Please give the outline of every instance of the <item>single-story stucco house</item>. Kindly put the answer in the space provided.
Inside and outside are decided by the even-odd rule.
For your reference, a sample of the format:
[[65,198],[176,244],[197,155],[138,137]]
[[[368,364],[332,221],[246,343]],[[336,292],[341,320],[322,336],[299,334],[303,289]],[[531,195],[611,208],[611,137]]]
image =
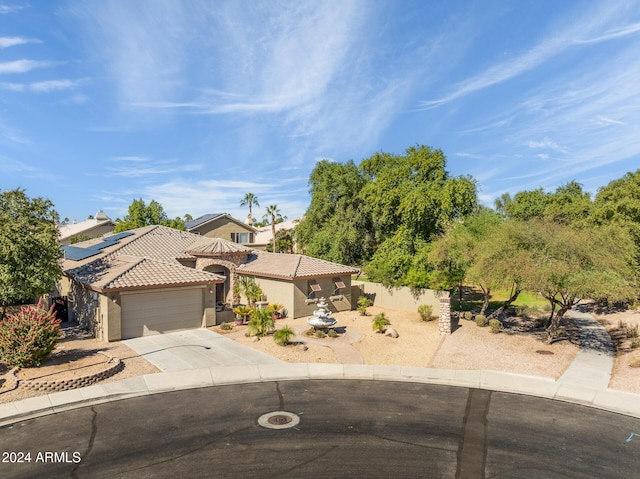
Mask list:
[[253,277],[262,290],[265,301],[282,304],[291,318],[310,315],[318,298],[323,296],[329,299],[332,311],[351,310],[351,275],[359,273],[359,269],[301,255],[277,254],[254,250],[234,242],[219,238],[210,238],[157,225],[136,229],[64,247],[63,277],[58,289],[60,295],[67,298],[70,317],[92,330],[98,338],[111,341],[184,329],[212,326],[218,322],[216,309],[226,302],[228,309],[233,301],[234,286],[241,275]]

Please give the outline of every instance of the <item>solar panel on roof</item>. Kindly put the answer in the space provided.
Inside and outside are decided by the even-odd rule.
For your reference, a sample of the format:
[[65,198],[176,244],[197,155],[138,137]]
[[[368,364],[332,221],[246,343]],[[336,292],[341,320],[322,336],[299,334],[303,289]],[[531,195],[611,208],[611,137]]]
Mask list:
[[103,249],[118,243],[123,238],[133,235],[133,232],[127,231],[104,238],[101,243],[87,247],[80,247],[68,245],[62,247],[66,259],[77,261],[79,261],[101,253]]
[[105,248],[113,245],[117,243],[122,239],[129,236],[135,234],[131,232],[123,232],[103,238],[101,243],[95,246],[100,249],[104,249]]
[[88,247],[86,248],[76,247],[68,245],[69,246],[63,246],[62,249],[64,253],[66,259],[74,260],[75,261],[79,261],[95,255],[99,254],[101,251],[95,247]]

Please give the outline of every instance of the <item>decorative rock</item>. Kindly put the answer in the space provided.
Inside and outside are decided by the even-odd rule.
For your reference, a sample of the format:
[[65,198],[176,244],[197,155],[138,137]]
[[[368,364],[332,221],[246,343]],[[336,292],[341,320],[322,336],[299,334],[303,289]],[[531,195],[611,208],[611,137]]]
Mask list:
[[260,338],[258,336],[254,336],[252,339],[252,343],[253,341],[254,343],[260,341]]
[[385,331],[385,336],[388,336],[394,338],[398,338],[399,336],[396,330],[392,328],[387,328]]
[[298,347],[299,350],[303,351],[307,351],[309,349],[307,345],[303,344],[300,344]]

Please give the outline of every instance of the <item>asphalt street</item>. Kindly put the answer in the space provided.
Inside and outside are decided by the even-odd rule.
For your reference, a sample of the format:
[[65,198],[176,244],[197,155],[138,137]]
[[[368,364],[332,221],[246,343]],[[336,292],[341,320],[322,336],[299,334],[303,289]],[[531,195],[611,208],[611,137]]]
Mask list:
[[640,475],[640,419],[547,399],[469,388],[399,382],[330,380],[268,382],[203,388],[163,393],[99,404],[15,423],[0,429],[0,477],[143,478],[213,477],[256,478],[351,478],[355,477],[426,478],[629,478]]

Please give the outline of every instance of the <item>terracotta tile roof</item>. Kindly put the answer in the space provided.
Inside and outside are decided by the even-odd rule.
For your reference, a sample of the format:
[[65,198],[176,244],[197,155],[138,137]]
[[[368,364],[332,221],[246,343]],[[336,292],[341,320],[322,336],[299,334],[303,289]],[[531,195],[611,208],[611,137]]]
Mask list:
[[237,270],[240,273],[271,277],[293,279],[336,276],[356,274],[361,271],[357,268],[343,265],[319,259],[297,254],[285,254],[254,251],[254,253],[249,257],[249,261],[239,266]]
[[[201,236],[161,226],[150,226],[129,231],[133,234],[112,245],[102,249],[101,253],[78,261],[67,259],[63,261],[63,271],[78,281],[94,289],[101,290],[141,289],[156,287],[165,287],[174,285],[205,284],[220,282],[224,280],[222,276],[188,267],[181,264],[177,259],[191,259],[195,258],[185,252],[192,243],[202,240]],[[90,247],[99,244],[103,240],[93,240],[77,244],[73,247]]]
[[220,238],[201,238],[200,239],[187,248],[187,252],[194,255],[214,256],[228,254],[249,254],[252,250],[240,244],[236,243]]
[[177,262],[177,259],[189,259],[194,257],[185,252],[191,245],[203,237],[188,232],[162,226],[152,226],[133,230],[135,236],[132,240],[121,245],[117,250],[119,254],[130,255]]

